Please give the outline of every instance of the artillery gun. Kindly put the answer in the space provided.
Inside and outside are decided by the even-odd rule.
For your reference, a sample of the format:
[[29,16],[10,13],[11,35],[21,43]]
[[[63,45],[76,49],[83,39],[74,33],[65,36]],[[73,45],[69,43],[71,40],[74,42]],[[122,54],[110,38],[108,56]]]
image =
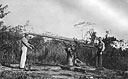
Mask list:
[[27,33],[30,35],[44,37],[51,38],[60,40],[65,41],[74,42],[78,44],[83,46],[84,47],[89,47],[94,48],[94,46],[86,44],[84,40],[80,39],[69,38],[60,36],[55,36],[42,34],[32,33]]

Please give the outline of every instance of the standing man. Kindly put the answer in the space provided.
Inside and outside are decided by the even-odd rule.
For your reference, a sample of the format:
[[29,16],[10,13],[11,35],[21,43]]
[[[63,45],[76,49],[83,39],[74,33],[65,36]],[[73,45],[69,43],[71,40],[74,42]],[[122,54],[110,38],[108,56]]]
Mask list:
[[103,53],[105,49],[105,45],[104,42],[103,42],[101,37],[99,37],[99,42],[96,46],[97,50],[96,62],[96,66],[98,69],[102,69],[102,53]]
[[31,38],[28,36],[29,35],[25,33],[22,39],[22,53],[20,63],[20,69],[24,69],[25,68],[25,64],[27,55],[27,50],[28,48],[32,49],[34,46],[29,43],[28,40]]

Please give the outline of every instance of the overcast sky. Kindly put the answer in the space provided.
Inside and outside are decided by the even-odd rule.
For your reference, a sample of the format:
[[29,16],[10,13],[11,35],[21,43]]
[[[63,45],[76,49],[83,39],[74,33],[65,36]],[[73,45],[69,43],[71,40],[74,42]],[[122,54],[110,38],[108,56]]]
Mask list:
[[4,18],[5,24],[14,26],[20,24],[25,24],[26,21],[29,20],[31,25],[36,33],[42,33],[46,31],[51,32],[58,35],[68,37],[76,37],[81,38],[81,33],[80,28],[74,28],[74,25],[84,21],[87,22],[91,22],[95,23],[95,25],[87,26],[84,29],[86,30],[90,28],[94,28],[97,32],[99,36],[103,36],[105,34],[105,30],[111,30],[111,33],[118,38],[123,39],[128,39],[128,0],[0,0],[3,4],[6,4],[10,7],[6,10],[8,10],[12,12],[7,16]]

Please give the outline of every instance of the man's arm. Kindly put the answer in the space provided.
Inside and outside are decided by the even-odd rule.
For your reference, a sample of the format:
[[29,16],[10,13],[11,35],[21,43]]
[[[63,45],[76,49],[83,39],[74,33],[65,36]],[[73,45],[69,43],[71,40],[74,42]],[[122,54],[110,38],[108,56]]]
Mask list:
[[103,46],[102,49],[102,53],[105,49],[105,44],[106,43],[102,42]]
[[31,44],[28,44],[23,41],[21,42],[27,47],[31,49],[33,48],[29,45]]
[[34,47],[34,46],[27,42],[29,41],[25,38],[23,38],[22,41],[23,44],[27,47],[31,49]]

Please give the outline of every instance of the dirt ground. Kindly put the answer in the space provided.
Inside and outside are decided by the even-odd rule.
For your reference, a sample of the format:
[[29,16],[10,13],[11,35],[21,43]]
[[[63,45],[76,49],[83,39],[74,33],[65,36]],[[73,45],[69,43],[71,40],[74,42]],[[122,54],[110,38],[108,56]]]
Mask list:
[[86,68],[86,71],[82,72],[77,70],[76,71],[70,70],[65,70],[67,69],[63,70],[60,66],[32,66],[31,70],[27,70],[19,69],[17,64],[13,64],[13,65],[10,66],[12,67],[0,66],[0,79],[128,79],[123,77],[124,76],[116,76],[116,73],[106,69],[106,70],[98,72],[99,71],[89,69],[90,68]]

